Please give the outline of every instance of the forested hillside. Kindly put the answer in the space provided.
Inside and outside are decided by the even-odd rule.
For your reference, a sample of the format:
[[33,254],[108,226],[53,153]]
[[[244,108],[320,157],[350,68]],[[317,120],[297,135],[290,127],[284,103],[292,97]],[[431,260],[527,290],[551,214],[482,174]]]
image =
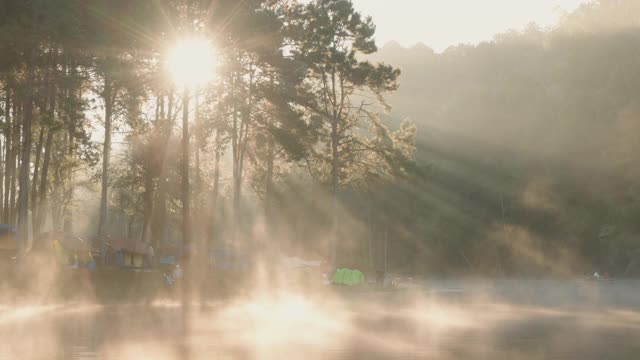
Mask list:
[[386,44],[375,57],[399,66],[402,71],[400,90],[388,99],[394,108],[389,116],[394,120],[410,117],[418,125],[418,160],[431,164],[431,172],[416,194],[422,198],[420,211],[424,219],[415,233],[424,240],[417,243],[429,256],[417,266],[488,271],[509,274],[587,272],[594,269],[618,274],[635,273],[633,261],[640,246],[640,211],[638,135],[640,128],[640,23],[637,18],[640,1],[601,1],[583,6],[574,13],[566,15],[556,29],[549,31],[530,25],[526,31],[501,34],[492,41],[475,46],[463,45],[452,47],[439,54],[421,44],[406,49],[394,43]]

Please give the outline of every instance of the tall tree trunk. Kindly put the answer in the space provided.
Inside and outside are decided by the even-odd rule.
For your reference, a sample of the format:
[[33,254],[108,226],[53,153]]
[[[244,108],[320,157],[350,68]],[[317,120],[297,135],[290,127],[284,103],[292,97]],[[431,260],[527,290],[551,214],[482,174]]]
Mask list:
[[150,227],[152,215],[153,207],[153,203],[154,183],[153,178],[151,174],[145,174],[145,179],[144,184],[145,190],[143,194],[143,220],[141,236],[141,241],[144,242],[150,243]]
[[[267,170],[265,182],[264,212],[265,232],[265,236],[261,239],[255,239],[260,242],[257,245],[259,251],[268,251],[269,254],[277,256],[279,252],[280,245],[273,242],[274,238],[272,228],[273,221],[272,216],[273,181],[274,163],[276,154],[275,153],[275,146],[273,136],[269,133],[267,143]],[[275,253],[271,252],[277,250],[278,252]]]
[[4,205],[2,200],[3,198],[4,190],[4,186],[5,169],[4,171],[5,166],[5,162],[3,158],[3,151],[2,142],[0,138],[0,193],[0,219],[2,219],[4,215]]
[[196,246],[201,252],[204,245],[203,238],[204,238],[203,223],[204,217],[201,215],[203,214],[202,203],[199,199],[201,195],[201,182],[200,159],[201,138],[200,109],[199,98],[200,88],[196,86],[194,94],[194,105],[195,109],[194,120],[194,154],[195,160],[194,187],[194,192],[195,196],[194,201],[194,209],[192,222],[195,232],[194,236],[197,242]]
[[57,148],[52,150],[52,154],[55,154],[56,158],[56,166],[53,167],[54,176],[53,177],[53,187],[51,196],[52,200],[49,204],[52,221],[53,231],[62,231],[62,205],[63,201],[62,197],[63,187],[63,177],[61,173],[60,158],[60,153],[66,149],[66,137],[64,137],[62,146],[63,150],[61,152],[57,147],[61,145],[54,144]]
[[195,108],[194,130],[195,150],[194,148],[195,156],[195,167],[194,186],[195,194],[199,195],[200,187],[201,176],[200,167],[200,150],[202,145],[201,142],[202,137],[201,132],[199,101],[199,88],[197,88],[194,94]]
[[[73,214],[75,186],[74,181],[73,171],[75,164],[76,130],[77,132],[78,121],[76,109],[71,109],[69,116],[68,131],[67,155],[69,161],[72,165],[67,167],[66,181],[68,187],[67,198],[65,202],[63,226],[63,230],[68,233],[73,233]],[[80,85],[77,81],[77,66],[75,62],[72,62],[69,69],[69,73],[74,81],[69,92],[69,97],[72,103],[77,103],[80,98]]]
[[5,167],[4,188],[3,211],[3,215],[2,219],[4,223],[10,223],[10,189],[13,165],[12,161],[12,130],[11,109],[11,90],[7,85],[5,101],[5,125],[4,129],[5,141]]
[[331,189],[333,213],[332,226],[332,234],[330,248],[330,262],[333,266],[337,266],[337,258],[338,236],[339,233],[338,228],[338,198],[339,180],[338,135],[338,120],[334,117],[331,124],[331,143],[332,153],[331,176]]
[[[47,187],[48,173],[53,142],[54,129],[50,128],[47,132],[46,142],[44,152],[44,157],[40,182],[39,203],[36,219],[35,217],[36,227],[34,231],[34,235],[40,233],[42,227],[46,222],[46,215],[48,206],[47,203]],[[53,107],[49,110],[53,113]]]
[[[249,67],[248,101],[246,109],[243,115],[243,119],[240,131],[240,143],[238,164],[236,184],[237,191],[236,194],[237,209],[239,209],[242,196],[242,189],[244,164],[244,160],[247,148],[251,121],[253,100],[253,89],[254,77],[253,66],[251,63]],[[236,214],[238,217],[237,222],[239,222],[240,218],[239,219],[240,211]]]
[[[44,149],[42,172],[40,180],[39,202],[36,217],[33,219],[36,226],[34,230],[34,235],[38,235],[46,221],[46,216],[48,207],[47,202],[47,195],[48,173],[51,156],[54,132],[55,132],[54,125],[56,106],[56,101],[57,89],[53,81],[51,81],[48,93],[49,99],[48,118],[50,122],[48,127]],[[55,70],[55,62],[52,60],[52,77]],[[57,55],[57,48],[54,53]]]
[[32,232],[35,237],[38,233],[38,226],[37,222],[38,214],[37,208],[38,184],[38,179],[39,175],[41,154],[44,140],[44,124],[40,129],[38,140],[36,144],[36,154],[34,166],[34,170],[32,182],[31,193],[31,198],[32,224]]
[[159,249],[166,241],[167,222],[166,207],[166,198],[168,183],[166,179],[166,173],[164,170],[159,177],[158,190],[156,200],[156,204],[153,206],[155,210],[154,215],[155,222],[151,228],[152,236],[154,240],[154,249]]
[[[187,322],[189,317],[189,309],[191,301],[191,294],[192,284],[195,279],[192,271],[195,265],[192,257],[190,204],[189,163],[190,154],[189,147],[189,132],[188,128],[189,100],[189,89],[185,85],[183,95],[182,143],[182,155],[181,172],[182,184],[181,182],[182,212],[183,254],[186,258],[184,270],[187,275],[181,282],[182,318],[183,330],[188,328]],[[188,351],[188,346],[183,347],[183,358],[189,358]]]
[[234,244],[236,242],[238,222],[239,215],[240,193],[239,164],[239,152],[240,150],[238,124],[238,114],[236,93],[237,79],[237,75],[233,73],[231,80],[232,102],[232,148],[233,162],[232,166],[233,188],[233,212],[231,218],[231,240]]
[[190,160],[189,143],[188,119],[189,109],[189,92],[188,87],[185,86],[183,96],[183,108],[182,131],[182,148],[181,175],[182,180],[181,187],[181,191],[183,219],[182,224],[184,254],[188,257],[190,257],[191,245],[191,229],[190,206],[190,195],[189,172],[189,158]]
[[273,193],[273,175],[275,156],[275,145],[274,141],[273,136],[269,135],[268,137],[267,150],[267,172],[266,176],[265,197],[265,220],[268,228],[270,224],[271,214],[271,206]]
[[20,109],[21,107],[15,95],[14,94],[13,103],[13,118],[12,135],[11,164],[12,168],[11,170],[10,197],[9,206],[10,216],[9,223],[16,224],[17,211],[16,213],[17,193],[16,174],[18,173],[19,163],[17,159],[20,145]]
[[384,241],[384,272],[387,273],[388,271],[387,261],[388,257],[388,243],[389,227],[388,220],[385,220],[385,224]]
[[241,113],[242,119],[238,125],[238,114],[236,92],[236,87],[238,83],[239,74],[235,74],[235,80],[232,84],[233,110],[233,123],[232,146],[234,155],[233,162],[233,203],[232,238],[234,242],[237,241],[237,235],[241,220],[241,211],[240,207],[242,194],[243,170],[243,162],[246,149],[250,121],[251,121],[252,96],[253,76],[253,71],[250,64],[249,73],[250,73],[249,80],[248,105]]
[[[66,175],[68,190],[68,197],[65,202],[67,204],[64,209],[63,231],[69,233],[73,233],[73,212],[74,190],[75,187],[73,174],[73,166],[68,166]],[[67,155],[71,164],[74,164],[75,160],[75,119],[72,117],[68,135],[68,142]]]
[[[0,222],[4,217],[5,210],[4,205],[4,196],[5,192],[4,181],[6,174],[5,170],[6,166],[6,157],[4,157],[4,153],[1,141],[0,143],[0,206]],[[7,137],[6,126],[10,119],[10,102],[5,101],[4,111],[4,119],[5,127],[2,128],[2,132],[4,136],[5,140],[5,147]],[[9,85],[5,83],[5,95],[9,93]],[[8,100],[7,95],[4,100]]]
[[165,241],[167,226],[166,200],[168,188],[166,164],[167,146],[170,139],[174,120],[173,110],[174,106],[174,96],[173,89],[169,90],[167,109],[166,115],[164,115],[164,106],[161,107],[161,112],[163,115],[163,127],[163,145],[160,150],[161,152],[161,157],[159,161],[160,171],[158,189],[157,203],[155,214],[155,223],[152,227],[153,236],[156,242],[154,248],[158,250]]
[[151,229],[151,224],[153,216],[154,179],[159,172],[157,168],[159,165],[158,156],[157,152],[162,150],[159,146],[162,139],[162,119],[160,110],[161,106],[161,98],[159,95],[156,99],[155,123],[156,133],[152,136],[150,145],[146,157],[147,160],[145,176],[145,191],[143,195],[143,201],[144,205],[143,212],[143,220],[141,236],[141,241],[144,242],[150,243]]
[[[373,226],[372,218],[373,204],[373,200],[369,200],[369,208],[367,214],[367,235],[368,239],[369,261],[369,269],[374,273],[376,269],[375,267],[374,256],[373,239],[373,235],[372,224]],[[372,195],[369,199],[373,199]]]
[[134,232],[133,229],[135,221],[135,217],[133,216],[129,216],[127,219],[127,230],[126,239],[133,239]]
[[[28,238],[29,227],[28,216],[29,194],[29,179],[31,151],[31,131],[33,115],[33,96],[30,88],[25,97],[24,110],[24,118],[22,124],[23,128],[22,162],[20,170],[19,193],[19,206],[18,227],[20,243],[20,251],[26,251],[29,239]],[[33,81],[33,69],[29,69],[28,82],[30,85]]]
[[99,214],[98,235],[98,240],[103,247],[105,245],[103,244],[106,233],[108,191],[109,181],[109,167],[111,147],[112,125],[112,118],[114,102],[115,97],[113,93],[114,92],[113,85],[110,81],[109,77],[105,75],[104,82],[104,93],[103,95],[105,103],[105,128],[103,150],[103,157],[101,185],[101,197]]
[[[275,157],[275,144],[273,134],[268,134],[267,147],[267,172],[266,177],[264,209],[265,213],[265,221],[267,234],[271,235],[271,211],[272,195],[273,172]],[[270,90],[274,92],[274,78],[272,73],[270,76]],[[267,128],[272,127],[271,118],[268,118]]]
[[211,208],[211,233],[209,237],[210,240],[216,240],[216,231],[218,231],[217,225],[218,217],[218,205],[217,205],[219,190],[219,173],[220,165],[221,133],[220,128],[216,129],[215,146],[215,158],[213,186],[213,190]]

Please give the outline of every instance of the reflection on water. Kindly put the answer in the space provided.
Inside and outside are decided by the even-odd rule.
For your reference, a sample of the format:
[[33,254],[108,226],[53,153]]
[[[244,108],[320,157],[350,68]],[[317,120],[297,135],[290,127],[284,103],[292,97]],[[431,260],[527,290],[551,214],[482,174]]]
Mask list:
[[[229,303],[213,303],[193,308],[186,331],[183,327],[181,308],[175,304],[158,302],[150,305],[63,305],[0,307],[0,359],[181,359],[181,345],[187,347],[191,359],[516,359],[636,359],[640,354],[640,312],[631,307],[623,307],[610,300],[604,303],[576,295],[575,284],[557,285],[552,293],[549,288],[529,284],[528,288],[538,287],[537,296],[525,301],[496,302],[485,297],[451,299],[428,296],[424,292],[409,294],[387,293],[305,297],[292,294],[261,296]],[[634,281],[593,290],[599,284],[589,285],[590,291],[610,295],[617,292],[640,301],[638,286]],[[551,307],[545,302],[549,297],[572,299],[573,306],[563,303]]]

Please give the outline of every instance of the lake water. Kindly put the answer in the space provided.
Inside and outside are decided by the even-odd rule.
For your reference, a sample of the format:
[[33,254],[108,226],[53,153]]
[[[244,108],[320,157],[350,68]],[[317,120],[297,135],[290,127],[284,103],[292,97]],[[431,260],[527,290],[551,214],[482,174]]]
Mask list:
[[306,359],[640,359],[640,283],[636,281],[618,281],[609,283],[516,280],[510,281],[448,281],[430,282],[418,290],[388,293],[325,293],[321,295],[302,295],[294,293],[265,293],[243,298],[190,307],[186,314],[177,302],[159,301],[144,305],[108,305],[76,304],[0,306],[0,359]]

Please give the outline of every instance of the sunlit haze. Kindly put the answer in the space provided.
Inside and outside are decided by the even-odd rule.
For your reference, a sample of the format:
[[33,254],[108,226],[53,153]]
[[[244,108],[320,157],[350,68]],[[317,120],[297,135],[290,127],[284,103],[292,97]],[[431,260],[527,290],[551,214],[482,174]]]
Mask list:
[[460,43],[469,44],[490,40],[497,34],[511,30],[521,30],[531,23],[535,23],[544,28],[553,26],[564,13],[573,10],[581,4],[590,0],[422,0],[398,0],[391,2],[387,0],[353,0],[354,6],[364,14],[371,15],[377,26],[376,37],[380,46],[390,41],[396,41],[405,46],[411,46],[421,42],[437,51],[442,51],[449,47]]
[[634,360],[640,356],[640,0],[84,0],[27,1],[4,0],[0,6],[0,360],[211,360],[364,360],[436,359],[441,360]]

